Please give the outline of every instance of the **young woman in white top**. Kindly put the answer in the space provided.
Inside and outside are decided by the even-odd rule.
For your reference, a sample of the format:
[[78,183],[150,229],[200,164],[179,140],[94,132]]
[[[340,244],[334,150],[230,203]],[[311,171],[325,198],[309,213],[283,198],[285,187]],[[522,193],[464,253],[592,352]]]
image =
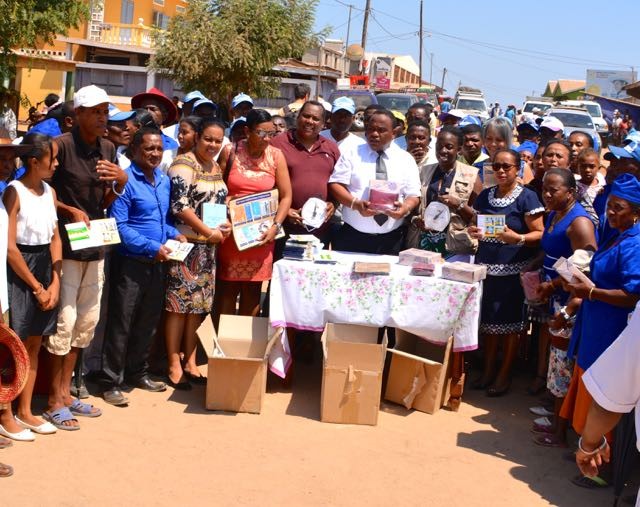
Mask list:
[[23,341],[29,354],[30,366],[27,384],[19,397],[15,420],[10,407],[0,413],[0,434],[16,440],[34,440],[33,432],[46,434],[56,432],[54,426],[35,417],[30,409],[38,363],[38,355],[43,337],[56,331],[62,253],[55,206],[56,199],[55,192],[45,181],[51,178],[57,166],[57,146],[48,135],[36,134],[27,134],[22,143],[32,147],[21,159],[27,171],[23,177],[10,183],[2,197],[8,214],[8,283],[10,312],[9,325]]

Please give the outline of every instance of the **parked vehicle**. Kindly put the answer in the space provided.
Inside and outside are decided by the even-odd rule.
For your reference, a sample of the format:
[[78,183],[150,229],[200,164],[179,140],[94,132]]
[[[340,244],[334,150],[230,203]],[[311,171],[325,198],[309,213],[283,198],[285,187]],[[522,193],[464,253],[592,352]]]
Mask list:
[[566,139],[574,131],[582,131],[591,135],[594,140],[596,147],[602,146],[602,142],[591,116],[586,108],[571,107],[565,106],[560,106],[556,107],[552,107],[547,110],[547,115],[555,117],[561,121],[564,127],[564,135]]
[[461,110],[464,114],[479,117],[483,122],[489,118],[489,113],[482,91],[471,87],[460,86],[457,91],[452,106],[453,109]]
[[538,109],[540,111],[540,115],[543,115],[547,110],[553,106],[553,102],[551,98],[530,96],[526,96],[522,109],[522,114],[520,120],[520,122],[524,121],[533,122],[538,116],[533,113],[534,109]]
[[389,110],[396,110],[404,114],[408,111],[409,107],[414,104],[420,102],[419,98],[415,94],[399,93],[379,93],[377,96],[377,103]]
[[604,146],[606,146],[609,134],[609,129],[600,106],[597,102],[585,100],[567,100],[559,103],[560,106],[564,106],[585,108],[591,116],[596,129],[602,140]]
[[364,131],[364,111],[369,105],[378,103],[377,96],[371,91],[367,89],[345,89],[343,90],[336,90],[331,93],[328,100],[331,104],[337,97],[347,96],[354,100],[356,107],[356,111],[354,118],[352,130],[357,131]]

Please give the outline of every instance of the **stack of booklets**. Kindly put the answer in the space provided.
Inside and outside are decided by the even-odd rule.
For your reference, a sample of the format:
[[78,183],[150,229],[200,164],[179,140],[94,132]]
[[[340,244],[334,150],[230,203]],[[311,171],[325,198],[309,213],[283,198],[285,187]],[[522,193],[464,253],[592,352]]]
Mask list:
[[296,260],[313,261],[317,252],[321,251],[323,246],[319,239],[312,235],[291,235],[285,244],[283,256],[286,259]]

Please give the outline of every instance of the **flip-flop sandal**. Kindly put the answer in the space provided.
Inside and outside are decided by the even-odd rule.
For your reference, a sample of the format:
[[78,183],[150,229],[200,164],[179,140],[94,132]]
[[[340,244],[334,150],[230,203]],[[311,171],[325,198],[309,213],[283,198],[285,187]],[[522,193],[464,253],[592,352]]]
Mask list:
[[2,463],[0,463],[0,477],[9,477],[13,475],[13,467],[10,466]]
[[51,412],[44,412],[42,415],[43,418],[52,424],[57,428],[61,430],[68,431],[73,431],[80,430],[80,426],[73,426],[65,425],[64,423],[69,421],[73,421],[77,422],[77,419],[74,418],[68,407],[63,407]]
[[[98,417],[102,415],[102,411],[90,404],[82,402],[78,399],[74,399],[72,403],[68,408],[72,415],[94,418],[92,417]],[[97,411],[93,412],[94,407]]]
[[557,439],[556,435],[550,434],[544,435],[539,435],[533,438],[533,442],[537,445],[546,447],[561,448],[567,448],[568,444]]
[[599,489],[609,487],[609,484],[605,480],[598,476],[594,477],[580,476],[575,477],[570,480],[574,485],[588,489]]

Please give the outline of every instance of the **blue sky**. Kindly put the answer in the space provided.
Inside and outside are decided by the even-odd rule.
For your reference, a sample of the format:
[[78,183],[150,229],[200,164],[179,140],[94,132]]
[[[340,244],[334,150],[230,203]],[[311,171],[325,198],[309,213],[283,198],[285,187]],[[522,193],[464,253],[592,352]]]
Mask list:
[[[536,2],[521,2],[509,0],[460,1],[424,0],[424,41],[423,78],[428,80],[430,71],[430,53],[433,52],[433,81],[440,85],[443,68],[447,68],[445,87],[452,95],[459,83],[484,90],[488,102],[513,103],[520,106],[526,94],[542,94],[548,80],[560,78],[585,79],[587,69],[630,70],[631,65],[640,68],[640,55],[635,43],[634,20],[640,12],[638,0],[620,0],[613,2],[590,0],[540,0]],[[369,19],[367,50],[411,55],[418,61],[419,0],[371,0],[372,14]],[[334,30],[330,38],[346,39],[349,4],[353,5],[349,43],[360,43],[365,0],[319,0],[315,27],[333,26]],[[615,9],[608,9],[608,5],[615,5]]]

